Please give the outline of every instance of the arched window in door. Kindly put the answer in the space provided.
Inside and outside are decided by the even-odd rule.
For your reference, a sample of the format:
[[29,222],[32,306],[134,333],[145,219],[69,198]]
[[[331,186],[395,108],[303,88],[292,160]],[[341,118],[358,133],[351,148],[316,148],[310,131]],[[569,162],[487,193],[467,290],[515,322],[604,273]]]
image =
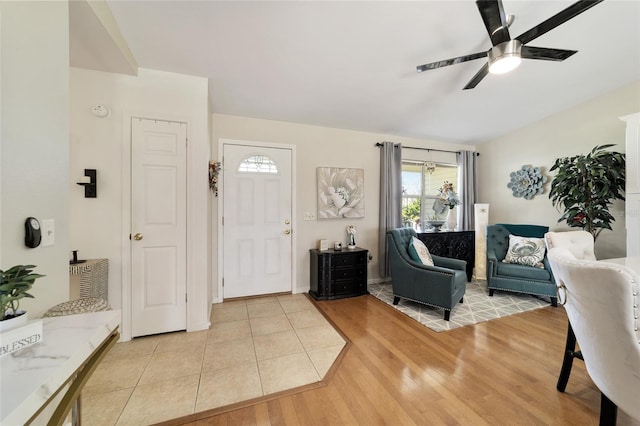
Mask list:
[[245,157],[240,163],[237,170],[238,172],[251,173],[255,173],[278,174],[278,168],[275,162],[269,157],[264,155],[258,154],[252,154],[252,155]]

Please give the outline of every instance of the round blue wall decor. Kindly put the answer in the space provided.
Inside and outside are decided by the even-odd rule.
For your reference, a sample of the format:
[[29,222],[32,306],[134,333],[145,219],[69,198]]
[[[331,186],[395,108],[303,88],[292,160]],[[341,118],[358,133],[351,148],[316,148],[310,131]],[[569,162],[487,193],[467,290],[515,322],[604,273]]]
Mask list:
[[506,186],[511,189],[514,197],[522,197],[530,201],[536,194],[542,194],[544,190],[543,186],[547,181],[547,177],[542,174],[540,168],[527,165],[523,165],[521,169],[510,173],[510,181]]

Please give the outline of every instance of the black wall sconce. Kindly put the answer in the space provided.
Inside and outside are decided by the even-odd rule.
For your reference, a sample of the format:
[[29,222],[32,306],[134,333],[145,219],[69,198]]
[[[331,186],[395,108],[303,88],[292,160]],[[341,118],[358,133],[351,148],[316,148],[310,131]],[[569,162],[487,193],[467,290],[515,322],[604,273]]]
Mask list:
[[80,182],[77,182],[78,185],[84,186],[85,190],[85,198],[97,198],[97,173],[96,169],[84,169],[84,176],[80,178]]

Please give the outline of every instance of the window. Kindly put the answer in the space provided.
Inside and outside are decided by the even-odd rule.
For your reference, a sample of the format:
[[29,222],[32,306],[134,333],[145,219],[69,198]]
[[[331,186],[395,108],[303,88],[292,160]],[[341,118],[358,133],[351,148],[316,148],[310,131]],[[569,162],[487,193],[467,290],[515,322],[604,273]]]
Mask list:
[[402,186],[403,190],[402,199],[402,216],[403,226],[407,227],[411,227],[419,231],[423,229],[422,224],[427,220],[440,219],[444,219],[444,215],[438,216],[433,209],[433,204],[438,195],[438,191],[444,181],[453,182],[457,187],[457,166],[453,164],[449,164],[428,162],[418,162],[405,160],[402,164]]
[[259,173],[267,173],[276,174],[278,173],[278,169],[274,161],[270,158],[266,156],[260,155],[251,155],[243,160],[240,164],[238,168],[238,172]]

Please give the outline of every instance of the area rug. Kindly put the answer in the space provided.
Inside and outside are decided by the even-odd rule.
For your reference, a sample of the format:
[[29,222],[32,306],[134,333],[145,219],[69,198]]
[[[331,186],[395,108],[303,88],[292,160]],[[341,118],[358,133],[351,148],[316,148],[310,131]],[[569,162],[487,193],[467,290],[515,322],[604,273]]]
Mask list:
[[443,319],[444,309],[424,305],[401,298],[398,305],[393,305],[393,295],[391,283],[368,284],[370,294],[392,307],[436,332],[440,332],[536,309],[550,305],[549,299],[530,295],[508,292],[495,291],[493,297],[490,298],[486,280],[468,282],[463,304],[456,304],[452,311],[448,322]]

